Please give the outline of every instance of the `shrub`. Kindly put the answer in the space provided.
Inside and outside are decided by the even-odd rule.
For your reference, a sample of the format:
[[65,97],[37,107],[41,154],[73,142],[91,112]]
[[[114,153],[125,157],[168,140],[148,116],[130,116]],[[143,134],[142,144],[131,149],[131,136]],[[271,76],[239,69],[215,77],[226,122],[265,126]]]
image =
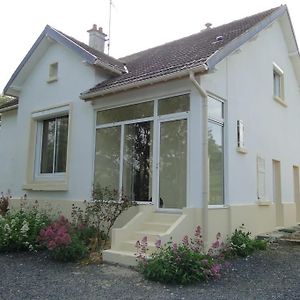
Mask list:
[[54,259],[61,261],[75,261],[84,257],[87,253],[87,248],[77,231],[72,225],[64,216],[60,216],[59,218],[46,228],[40,231],[39,240],[41,244],[46,246],[51,253]]
[[138,266],[139,270],[147,279],[164,283],[171,283],[186,284],[206,280],[213,277],[220,277],[221,265],[214,255],[223,245],[219,242],[220,236],[218,233],[217,238],[218,242],[213,244],[214,251],[212,250],[207,253],[204,252],[203,242],[201,234],[200,226],[197,226],[195,233],[194,238],[184,237],[180,244],[171,241],[162,246],[160,241],[156,241],[156,251],[147,259],[146,252],[147,254],[148,246],[147,237],[142,238],[144,240],[136,242]]
[[235,229],[234,233],[231,236],[228,241],[228,244],[227,255],[231,256],[235,256],[246,257],[250,255],[256,250],[265,250],[267,246],[267,242],[263,240],[256,240],[251,238],[251,234],[249,231],[245,231],[245,229],[243,225],[238,229]]
[[7,194],[9,195],[4,195],[2,192],[0,195],[0,215],[3,216],[7,213],[9,208],[8,209],[9,205],[9,200],[11,197],[9,193]]
[[40,246],[37,240],[38,235],[41,229],[45,227],[50,223],[50,219],[49,215],[45,212],[39,211],[37,202],[32,206],[28,206],[23,203],[19,210],[15,211],[9,211],[3,216],[0,215],[0,251],[9,251],[32,250],[37,250]]
[[91,201],[84,201],[85,207],[83,210],[73,205],[72,212],[73,223],[77,226],[85,229],[81,233],[87,237],[84,238],[90,240],[90,247],[92,251],[102,251],[109,239],[109,234],[118,217],[126,210],[132,206],[136,206],[136,202],[130,200],[122,194],[120,198],[118,191],[109,189],[108,187],[103,188],[99,186],[96,186],[93,191],[93,196]]

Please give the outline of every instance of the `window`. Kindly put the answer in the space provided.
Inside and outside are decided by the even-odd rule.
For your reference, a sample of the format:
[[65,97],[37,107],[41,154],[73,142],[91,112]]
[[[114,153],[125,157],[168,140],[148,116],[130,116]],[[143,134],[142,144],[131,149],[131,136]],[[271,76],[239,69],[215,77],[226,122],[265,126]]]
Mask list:
[[273,64],[273,96],[275,100],[282,102],[284,101],[284,83],[283,72],[277,65]]
[[41,174],[48,173],[62,173],[66,172],[67,145],[68,139],[68,116],[65,116],[47,120],[44,120],[42,126],[43,126],[42,139],[41,157],[40,172]]
[[58,63],[56,62],[57,63],[53,63],[49,65],[49,72],[48,83],[55,81],[58,79]]
[[141,202],[155,202],[158,207],[163,208],[180,209],[186,206],[187,157],[188,131],[188,113],[190,105],[189,95],[181,95],[137,104],[114,108],[97,112],[96,125],[96,138],[94,176],[94,185],[102,188],[106,187],[126,196],[130,199]]
[[67,158],[68,136],[68,126],[69,118],[68,115],[54,117],[38,121],[37,134],[36,168],[35,175],[38,176],[48,175],[63,174],[66,172]]
[[221,100],[210,97],[208,97],[208,113],[209,117],[208,130],[208,141],[209,163],[209,180],[210,194],[209,205],[224,205],[224,139],[224,104]]

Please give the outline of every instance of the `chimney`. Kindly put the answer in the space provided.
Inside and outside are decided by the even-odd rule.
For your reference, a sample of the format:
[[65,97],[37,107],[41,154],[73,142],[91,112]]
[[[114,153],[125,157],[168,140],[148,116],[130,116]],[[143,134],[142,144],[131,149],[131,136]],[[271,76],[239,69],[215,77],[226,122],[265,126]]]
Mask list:
[[91,29],[87,31],[89,34],[89,46],[101,52],[104,52],[104,50],[106,38],[107,34],[103,33],[102,27],[99,27],[97,30],[97,26],[95,23],[92,28],[93,29]]

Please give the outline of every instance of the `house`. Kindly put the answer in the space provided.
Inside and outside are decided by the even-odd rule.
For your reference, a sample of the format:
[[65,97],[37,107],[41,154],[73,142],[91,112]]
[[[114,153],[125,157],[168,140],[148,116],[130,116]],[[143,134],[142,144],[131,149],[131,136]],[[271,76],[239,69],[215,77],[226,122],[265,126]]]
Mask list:
[[60,206],[63,211],[68,211],[74,201],[78,202],[91,197],[92,186],[96,184],[114,189],[139,202],[139,207],[129,210],[112,233],[112,249],[104,253],[105,260],[134,265],[134,241],[147,235],[149,239],[149,247],[153,248],[155,239],[181,239],[184,234],[192,233],[197,224],[202,225],[205,242],[213,240],[216,233],[221,232],[224,237],[242,224],[254,234],[270,231],[275,228],[293,225],[300,221],[300,189],[299,185],[300,143],[298,136],[300,116],[300,64],[299,53],[287,7],[281,6],[215,28],[208,24],[204,30],[193,35],[116,60],[104,53],[105,34],[95,26],[91,29],[89,46],[49,26],[46,27],[14,73],[4,89],[4,93],[16,99],[1,106],[2,124],[0,131],[0,191],[11,190],[15,202],[25,193],[29,199]]

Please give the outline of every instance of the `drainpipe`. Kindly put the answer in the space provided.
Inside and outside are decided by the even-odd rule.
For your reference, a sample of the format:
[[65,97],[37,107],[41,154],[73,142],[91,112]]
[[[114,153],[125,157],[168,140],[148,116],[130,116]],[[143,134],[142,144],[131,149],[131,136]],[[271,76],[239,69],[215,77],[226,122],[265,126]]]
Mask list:
[[203,221],[203,226],[202,231],[204,244],[207,246],[208,240],[208,215],[209,193],[209,167],[208,144],[208,96],[206,92],[195,78],[195,74],[192,72],[190,72],[189,77],[191,81],[199,93],[202,98],[202,120],[203,150],[203,190],[202,194],[203,204],[203,209],[202,213]]

